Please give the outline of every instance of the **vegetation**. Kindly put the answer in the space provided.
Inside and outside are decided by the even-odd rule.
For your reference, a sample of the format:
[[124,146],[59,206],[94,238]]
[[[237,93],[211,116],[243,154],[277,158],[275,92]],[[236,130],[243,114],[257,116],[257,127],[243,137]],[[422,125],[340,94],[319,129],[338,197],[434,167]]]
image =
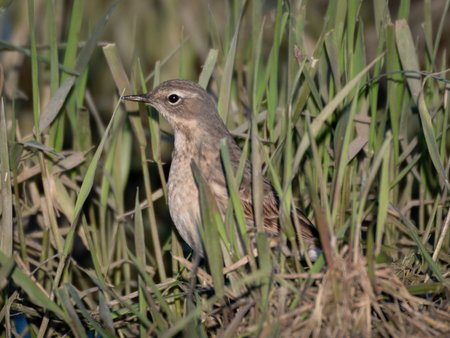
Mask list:
[[[3,336],[145,337],[244,336],[442,336],[450,334],[449,292],[450,266],[449,98],[448,63],[448,12],[450,1],[276,1],[84,1],[30,0],[26,1],[2,1],[0,53],[0,167],[1,173],[0,302]],[[176,77],[197,80],[217,98],[219,111],[255,169],[270,178],[282,201],[283,241],[293,237],[295,225],[286,216],[294,204],[307,212],[320,231],[325,254],[314,263],[286,253],[283,242],[275,248],[264,233],[257,233],[254,244],[243,234],[249,254],[243,257],[234,249],[238,230],[243,228],[240,203],[234,194],[241,175],[228,172],[231,203],[225,221],[218,217],[214,202],[201,178],[202,234],[207,237],[207,259],[198,263],[172,230],[166,204],[166,181],[171,151],[169,126],[154,111],[132,102],[120,103],[120,95],[146,92],[163,80]],[[222,146],[222,156],[227,169],[227,148]],[[259,203],[262,197],[255,192],[254,203]]]

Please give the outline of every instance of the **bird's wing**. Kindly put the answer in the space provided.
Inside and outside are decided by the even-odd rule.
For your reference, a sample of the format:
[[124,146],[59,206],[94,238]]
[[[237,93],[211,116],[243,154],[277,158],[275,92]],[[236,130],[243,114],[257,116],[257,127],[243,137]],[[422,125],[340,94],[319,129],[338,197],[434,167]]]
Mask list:
[[[275,237],[279,235],[280,230],[279,209],[279,201],[273,187],[267,179],[263,180],[263,190],[264,194],[263,198],[264,230],[270,235]],[[246,223],[250,230],[254,230],[253,201],[251,189],[251,164],[247,161],[245,165],[243,176],[238,191],[242,206]],[[295,212],[291,213],[291,218],[295,215],[299,225],[299,231],[298,236],[301,236],[307,248],[319,247],[319,237],[316,229],[307,217],[297,208]],[[209,181],[220,209],[224,215],[229,203],[229,196],[227,187],[223,175],[221,181]],[[231,137],[228,142],[230,153],[230,160],[233,171],[236,172],[239,166],[240,158],[242,153],[240,149]],[[220,176],[214,175],[216,178]]]
[[[271,235],[278,236],[280,229],[280,221],[279,217],[280,213],[279,206],[279,201],[275,193],[271,184],[266,180],[264,180],[264,193],[263,204],[264,224],[264,228],[267,233]],[[307,247],[319,247],[318,238],[319,238],[317,230],[312,223],[300,209],[296,208],[295,212],[291,212],[292,221],[295,226],[295,223],[293,217],[295,216],[299,226],[298,235],[301,236],[304,242]],[[247,222],[253,224],[253,208],[251,192],[248,189],[244,188],[239,191],[241,200],[244,208],[244,211]]]

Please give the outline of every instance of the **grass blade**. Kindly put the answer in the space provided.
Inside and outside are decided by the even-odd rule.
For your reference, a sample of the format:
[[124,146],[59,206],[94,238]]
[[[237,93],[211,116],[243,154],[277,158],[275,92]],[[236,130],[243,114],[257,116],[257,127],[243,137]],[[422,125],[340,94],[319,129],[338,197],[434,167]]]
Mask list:
[[[44,109],[40,117],[38,125],[39,125],[39,132],[44,131],[54,120],[58,115],[70,91],[75,83],[77,77],[73,75],[67,78],[52,97],[47,105]],[[76,62],[75,69],[78,73],[82,73],[86,67],[96,47],[98,41],[103,30],[113,11],[121,0],[117,0],[111,4],[102,17],[97,23],[88,41],[80,52]]]
[[433,260],[427,249],[426,249],[421,240],[413,223],[402,214],[400,210],[391,204],[390,208],[394,210],[396,214],[407,227],[409,231],[410,237],[413,239],[420,251],[427,264],[439,282],[444,283],[444,278],[437,264]]
[[403,68],[406,72],[413,72],[414,74],[408,76],[407,81],[412,95],[418,105],[420,118],[422,126],[422,130],[424,134],[430,157],[435,168],[439,175],[441,182],[443,182],[448,189],[450,189],[450,183],[446,175],[446,172],[440,159],[439,150],[437,145],[433,127],[431,117],[426,104],[420,78],[418,74],[420,73],[419,66],[413,40],[412,35],[406,20],[400,20],[395,23],[397,46],[402,64]]
[[213,72],[217,59],[218,54],[218,50],[214,49],[210,49],[206,60],[202,68],[202,71],[200,75],[198,83],[202,88],[206,89],[207,86]]
[[[320,129],[326,121],[333,113],[338,106],[346,97],[358,84],[361,80],[376,63],[381,60],[382,56],[378,56],[367,66],[358,74],[342,88],[342,90],[328,103],[317,117],[311,124],[311,134],[315,137],[319,134]],[[309,139],[306,137],[304,137],[301,142],[295,154],[293,162],[293,168],[298,168],[298,167],[309,144]]]
[[223,76],[220,83],[220,89],[218,105],[218,110],[225,122],[227,122],[229,111],[229,107],[231,96],[231,83],[235,58],[238,39],[240,29],[240,25],[246,2],[245,0],[244,0],[241,8],[230,47],[229,47],[225,65],[224,67]]
[[0,230],[0,251],[5,255],[9,257],[12,256],[13,244],[13,204],[11,184],[11,175],[9,163],[8,137],[3,97],[1,97],[0,102],[0,173],[1,177],[0,186],[1,196],[2,202]]
[[201,217],[202,221],[201,223],[200,232],[202,235],[205,252],[210,267],[214,285],[215,292],[220,298],[224,293],[224,280],[222,272],[223,268],[223,259],[220,242],[220,238],[218,229],[219,227],[223,228],[222,219],[213,195],[209,187],[203,178],[200,171],[195,162],[191,162],[191,166],[194,178],[198,187]]
[[[12,272],[12,279],[17,286],[25,292],[36,305],[52,312],[59,318],[63,320],[66,320],[65,314],[59,306],[51,300],[49,296],[43,292],[41,287],[38,286],[35,280],[33,280],[26,274],[16,266]],[[7,258],[4,254],[0,252],[0,261],[1,267],[10,265],[13,258]]]

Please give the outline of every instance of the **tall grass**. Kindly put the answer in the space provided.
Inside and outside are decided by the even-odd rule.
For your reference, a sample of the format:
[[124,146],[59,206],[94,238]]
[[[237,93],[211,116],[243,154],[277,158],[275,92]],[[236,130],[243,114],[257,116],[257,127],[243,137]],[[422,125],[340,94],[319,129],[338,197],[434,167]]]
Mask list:
[[[305,1],[239,1],[203,3],[109,1],[104,7],[82,0],[71,2],[43,1],[14,2],[5,13],[29,25],[26,33],[12,22],[9,40],[0,40],[2,63],[0,67],[0,130],[1,206],[0,275],[2,336],[30,334],[37,337],[70,335],[75,337],[156,336],[402,336],[406,335],[441,336],[450,333],[448,308],[450,225],[448,139],[448,57],[445,45],[450,1],[400,1],[397,8],[385,1],[330,1],[327,6]],[[197,80],[217,98],[219,113],[244,150],[239,171],[232,172],[226,143],[220,145],[231,202],[224,218],[220,217],[214,197],[194,164],[192,170],[199,188],[202,220],[200,231],[205,240],[206,260],[195,259],[173,231],[167,213],[166,173],[170,159],[171,130],[157,112],[132,102],[120,103],[120,95],[148,91],[163,80],[175,77]],[[288,220],[297,205],[314,221],[320,233],[324,253],[316,262],[302,261],[295,247],[285,251],[287,240],[295,238],[295,225]],[[281,199],[282,243],[273,243],[261,229],[262,174],[269,178]],[[248,234],[237,192],[246,160],[252,162],[255,240]],[[410,16],[418,7],[424,14],[419,23]],[[243,242],[248,255],[241,255],[239,240]],[[411,33],[418,23],[424,27],[419,33]],[[20,96],[20,89],[28,92],[28,102]]]

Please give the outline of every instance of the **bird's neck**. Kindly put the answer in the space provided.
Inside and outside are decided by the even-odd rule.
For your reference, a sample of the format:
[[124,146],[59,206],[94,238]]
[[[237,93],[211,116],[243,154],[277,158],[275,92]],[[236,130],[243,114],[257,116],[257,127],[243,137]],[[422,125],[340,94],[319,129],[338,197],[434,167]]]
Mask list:
[[194,156],[200,152],[207,151],[216,152],[220,152],[220,140],[225,137],[228,137],[228,135],[222,135],[219,133],[212,135],[208,132],[204,132],[200,129],[197,129],[194,131],[191,130],[187,132],[175,131],[174,150],[177,153],[181,153],[194,155]]
[[183,155],[187,158],[190,154],[194,154],[196,146],[196,143],[192,136],[188,134],[177,132],[175,132],[174,139],[174,155]]

